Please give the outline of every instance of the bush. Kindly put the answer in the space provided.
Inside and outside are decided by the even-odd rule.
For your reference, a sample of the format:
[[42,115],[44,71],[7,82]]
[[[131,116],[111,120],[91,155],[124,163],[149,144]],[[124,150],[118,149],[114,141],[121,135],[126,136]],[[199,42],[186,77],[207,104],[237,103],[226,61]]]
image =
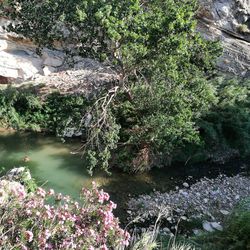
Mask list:
[[118,97],[113,108],[117,123],[120,125],[119,142],[122,146],[118,146],[117,151],[116,149],[118,165],[125,167],[130,166],[130,170],[135,171],[144,171],[154,166],[164,166],[171,162],[171,158],[175,154],[187,143],[197,144],[200,139],[195,123],[196,118],[206,111],[214,99],[213,87],[207,81],[199,79],[194,79],[185,87],[181,87],[181,83],[173,81],[168,83],[158,76],[152,86],[147,86],[143,84],[132,88],[131,93],[134,99],[130,101],[123,97]]
[[237,28],[239,32],[243,34],[248,33],[249,33],[248,25],[246,24],[242,24],[237,27]]
[[211,109],[198,123],[201,131],[201,136],[205,142],[206,148],[210,148],[210,150],[215,151],[222,148],[231,148],[238,149],[242,154],[246,154],[250,152],[250,84],[249,80],[232,79],[224,78],[219,78],[213,83],[216,88],[216,94],[217,102],[213,105]]
[[53,93],[48,95],[42,100],[33,89],[28,89],[8,88],[4,90],[0,90],[0,104],[1,108],[0,113],[0,124],[3,126],[9,126],[15,129],[30,129],[36,131],[44,130],[56,133],[60,135],[63,135],[65,127],[70,126],[78,130],[79,122],[86,111],[88,103],[85,97],[83,96],[71,94],[72,95],[62,95],[58,93]]
[[61,194],[55,194],[53,190],[46,192],[43,188],[38,188],[33,192],[28,192],[20,182],[3,180],[0,183],[0,248],[4,250],[15,249],[20,249],[24,250],[31,249],[54,249],[52,250],[61,249],[82,249],[91,250],[98,249],[102,250],[109,249],[121,249],[129,244],[129,234],[120,228],[118,220],[113,214],[113,209],[116,208],[116,204],[109,200],[109,195],[102,190],[98,190],[95,184],[91,190],[83,189],[81,193],[80,201],[75,201],[68,197]]

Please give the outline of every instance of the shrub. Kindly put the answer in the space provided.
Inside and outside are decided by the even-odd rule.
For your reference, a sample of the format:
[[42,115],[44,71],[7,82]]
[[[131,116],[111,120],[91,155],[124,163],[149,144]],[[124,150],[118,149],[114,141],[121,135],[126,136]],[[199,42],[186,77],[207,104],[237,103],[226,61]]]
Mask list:
[[9,126],[15,129],[30,129],[37,131],[45,130],[54,132],[62,136],[65,127],[70,126],[78,129],[79,123],[86,111],[88,103],[84,96],[74,94],[68,95],[62,95],[58,93],[53,93],[48,95],[43,99],[32,89],[8,88],[4,90],[0,90],[0,104],[1,108],[0,113],[0,124],[3,126]]
[[35,192],[28,192],[19,182],[3,180],[0,183],[0,218],[1,222],[0,227],[0,248],[4,250],[15,249],[20,249],[24,250],[31,249],[54,249],[52,250],[61,249],[84,249],[89,250],[100,249],[100,250],[121,248],[129,244],[129,234],[120,228],[118,220],[113,214],[113,209],[116,208],[116,204],[109,200],[109,195],[102,190],[98,190],[95,184],[91,190],[83,189],[81,193],[81,197],[80,201],[73,201],[70,197],[60,194],[55,194],[53,190],[46,191],[41,188],[37,188]]
[[239,32],[244,34],[249,32],[248,25],[244,24],[242,24],[237,27],[237,28]]
[[250,112],[250,81],[237,79],[220,78],[215,81],[217,103],[213,105],[211,109],[207,114],[203,116],[199,123],[198,122],[201,132],[201,136],[203,139],[207,148],[214,151],[223,148],[229,148],[227,147],[238,149],[242,154],[246,154],[250,152]]
[[125,167],[130,166],[130,170],[135,171],[144,171],[154,166],[165,166],[171,162],[171,157],[181,149],[187,143],[197,144],[200,140],[198,130],[196,129],[195,120],[201,113],[206,112],[211,103],[213,103],[214,99],[213,87],[207,81],[199,79],[194,79],[185,87],[178,82],[172,81],[166,82],[158,76],[153,85],[154,86],[147,86],[143,84],[132,88],[130,94],[134,97],[132,101],[127,100],[123,97],[116,100],[113,108],[117,123],[120,125],[119,142],[122,146],[118,146],[116,158],[119,166]]

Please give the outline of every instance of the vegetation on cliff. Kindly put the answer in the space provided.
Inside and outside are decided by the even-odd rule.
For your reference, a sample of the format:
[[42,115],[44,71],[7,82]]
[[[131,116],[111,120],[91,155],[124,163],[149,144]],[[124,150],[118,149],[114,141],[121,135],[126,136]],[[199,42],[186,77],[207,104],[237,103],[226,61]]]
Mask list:
[[[137,0],[115,1],[63,1],[9,1],[5,2],[6,14],[15,21],[15,25],[9,25],[9,30],[17,32],[34,41],[41,46],[53,47],[56,40],[72,56],[78,55],[90,57],[99,60],[113,68],[119,76],[118,80],[114,82],[114,87],[103,92],[92,101],[77,127],[81,127],[86,136],[86,142],[83,147],[84,154],[89,163],[90,173],[96,167],[101,167],[107,171],[110,165],[118,165],[133,171],[144,171],[169,160],[176,151],[186,143],[193,143],[199,140],[197,125],[195,123],[200,116],[206,112],[214,101],[214,88],[208,80],[212,73],[216,58],[220,50],[218,43],[206,41],[195,31],[196,24],[194,17],[197,6],[196,1],[188,0],[178,2],[171,0],[152,1],[146,2]],[[72,126],[69,121],[68,127]]]

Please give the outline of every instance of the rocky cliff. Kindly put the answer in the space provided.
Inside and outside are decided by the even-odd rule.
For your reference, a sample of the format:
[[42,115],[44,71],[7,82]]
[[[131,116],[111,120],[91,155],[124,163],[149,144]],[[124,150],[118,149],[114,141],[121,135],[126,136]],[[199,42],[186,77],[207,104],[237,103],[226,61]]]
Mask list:
[[45,92],[49,92],[55,90],[59,90],[63,93],[76,92],[83,92],[87,95],[100,87],[100,86],[111,82],[117,78],[116,73],[109,68],[93,60],[76,56],[69,59],[61,49],[52,50],[45,48],[38,55],[37,51],[37,47],[30,41],[16,34],[7,32],[4,28],[10,21],[2,16],[0,19],[0,84],[17,83],[28,84],[31,82],[36,85],[42,86],[38,91]]
[[198,24],[198,31],[207,39],[217,39],[221,41],[224,52],[217,63],[220,70],[244,77],[250,77],[250,0],[200,0],[200,7],[197,14]]
[[8,82],[9,81],[21,82],[29,79],[33,79],[40,75],[47,75],[55,71],[60,66],[63,64],[64,56],[63,52],[57,51],[52,51],[47,49],[43,50],[41,57],[36,52],[36,46],[29,41],[13,33],[7,33],[4,28],[10,21],[3,17],[0,20],[0,74],[2,81]]
[[[66,59],[66,55],[59,48],[56,50],[43,49],[41,55],[36,54],[36,46],[29,41],[15,34],[6,32],[3,28],[10,21],[3,17],[0,20],[0,84],[5,84],[11,82],[16,82],[18,83],[32,80],[45,83],[50,82],[55,83],[53,88],[61,88],[67,85],[65,83],[70,81],[74,84],[68,88],[74,89],[79,87],[77,83],[81,81],[80,87],[89,83],[95,82],[94,88],[98,87],[101,82],[106,82],[117,77],[115,73],[92,60],[76,57],[69,63]],[[250,0],[200,0],[200,7],[197,14],[198,26],[198,30],[206,39],[219,39],[222,43],[224,51],[218,62],[218,66],[220,70],[244,77],[250,77]]]

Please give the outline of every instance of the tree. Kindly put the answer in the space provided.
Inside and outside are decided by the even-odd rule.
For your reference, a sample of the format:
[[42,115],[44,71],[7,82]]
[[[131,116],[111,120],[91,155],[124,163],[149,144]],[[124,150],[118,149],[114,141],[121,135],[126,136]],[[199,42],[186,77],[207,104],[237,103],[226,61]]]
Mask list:
[[[195,30],[196,24],[194,15],[197,5],[195,0],[184,0],[180,1],[168,0],[126,0],[122,1],[114,0],[79,0],[15,1],[11,0],[9,4],[9,15],[16,23],[8,28],[33,40],[41,46],[48,46],[52,47],[55,40],[61,43],[63,47],[71,54],[91,57],[110,65],[114,68],[119,76],[119,81],[115,83],[115,88],[104,91],[93,103],[88,112],[91,116],[91,121],[86,125],[82,125],[86,135],[86,142],[83,147],[85,154],[90,161],[90,171],[100,164],[106,171],[109,165],[121,164],[136,171],[147,169],[173,154],[178,148],[186,142],[197,141],[199,137],[195,124],[196,119],[209,107],[213,100],[213,87],[209,84],[207,79],[211,74],[217,56],[220,50],[217,43],[204,41]],[[68,43],[72,45],[68,51]]]

